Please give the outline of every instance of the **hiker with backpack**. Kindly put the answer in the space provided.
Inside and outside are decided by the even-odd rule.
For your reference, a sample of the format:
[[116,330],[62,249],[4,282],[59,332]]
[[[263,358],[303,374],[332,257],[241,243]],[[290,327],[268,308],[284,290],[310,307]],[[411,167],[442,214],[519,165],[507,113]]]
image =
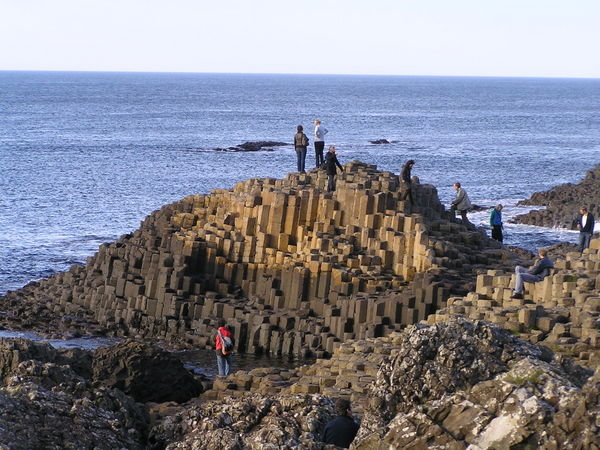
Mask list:
[[231,372],[232,360],[232,355],[234,347],[234,338],[229,327],[224,319],[220,318],[218,322],[218,328],[215,337],[215,348],[217,359],[218,375],[223,376],[228,376]]
[[297,132],[294,137],[294,146],[297,156],[297,166],[298,172],[305,173],[305,161],[307,152],[307,148],[309,144],[309,139],[303,131],[303,126],[298,124],[297,128]]

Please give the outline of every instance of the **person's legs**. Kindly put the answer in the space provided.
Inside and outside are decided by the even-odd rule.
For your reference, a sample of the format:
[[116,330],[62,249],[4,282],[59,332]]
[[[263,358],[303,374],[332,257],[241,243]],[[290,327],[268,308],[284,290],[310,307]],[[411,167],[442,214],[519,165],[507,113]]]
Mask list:
[[522,295],[524,287],[524,282],[528,282],[533,283],[540,281],[540,277],[536,275],[528,274],[527,269],[521,266],[516,266],[515,269],[516,278],[515,287],[515,294]]
[[300,149],[296,149],[297,161],[297,171],[300,172],[301,172],[302,168],[301,163],[301,153],[302,153]]
[[230,354],[226,355],[223,358],[225,362],[224,367],[224,375],[230,375],[232,367],[232,355]]
[[218,375],[223,376],[221,375],[226,375],[226,360],[224,356],[220,354],[217,354]]
[[471,224],[467,217],[467,210],[462,210],[460,211],[463,224],[467,225],[471,225]]
[[580,254],[584,249],[589,247],[590,242],[591,238],[591,233],[584,232],[580,232],[579,237],[579,248]]
[[335,191],[335,175],[330,175],[332,174],[328,175],[328,191],[331,192]]
[[301,172],[305,172],[305,162],[307,153],[307,149],[305,148],[300,151],[300,167],[299,171]]
[[492,226],[492,239],[496,240],[502,243],[503,241],[503,237],[502,230],[501,226],[497,225],[493,225],[495,226]]
[[315,141],[314,145],[315,149],[316,167],[318,168],[324,162],[324,158],[323,154],[324,150],[324,142],[322,141]]

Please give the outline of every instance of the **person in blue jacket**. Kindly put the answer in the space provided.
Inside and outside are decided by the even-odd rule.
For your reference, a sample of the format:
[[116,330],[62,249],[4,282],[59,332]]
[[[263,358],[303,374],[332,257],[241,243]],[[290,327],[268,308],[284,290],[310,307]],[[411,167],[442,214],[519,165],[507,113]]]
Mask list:
[[503,205],[499,204],[491,211],[490,218],[490,225],[492,228],[492,239],[496,240],[502,243],[503,241],[503,232],[502,213]]

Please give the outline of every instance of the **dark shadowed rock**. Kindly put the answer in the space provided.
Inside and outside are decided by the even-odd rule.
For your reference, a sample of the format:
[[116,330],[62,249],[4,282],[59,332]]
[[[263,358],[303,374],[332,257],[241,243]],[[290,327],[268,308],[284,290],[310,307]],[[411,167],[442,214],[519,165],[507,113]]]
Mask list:
[[202,393],[201,384],[196,381],[191,373],[184,368],[180,360],[168,352],[150,344],[129,340],[112,346],[96,350],[92,365],[92,381],[97,385],[117,388],[130,395],[140,402],[159,402],[170,401],[183,402]]
[[390,144],[393,142],[386,139],[376,139],[378,140],[374,140],[368,141],[372,144],[378,145],[385,144]]
[[215,148],[214,151],[237,152],[242,152],[267,151],[273,151],[273,147],[284,146],[290,145],[290,143],[281,142],[275,141],[258,141],[256,142],[246,142],[238,145],[234,147],[222,148]]
[[529,199],[519,202],[519,205],[536,206],[545,206],[545,209],[531,211],[526,214],[516,216],[513,222],[546,227],[555,227],[575,229],[580,207],[585,206],[596,218],[600,217],[600,165],[596,165],[592,170],[588,171],[585,177],[577,184],[570,183],[557,186],[547,191],[534,193]]

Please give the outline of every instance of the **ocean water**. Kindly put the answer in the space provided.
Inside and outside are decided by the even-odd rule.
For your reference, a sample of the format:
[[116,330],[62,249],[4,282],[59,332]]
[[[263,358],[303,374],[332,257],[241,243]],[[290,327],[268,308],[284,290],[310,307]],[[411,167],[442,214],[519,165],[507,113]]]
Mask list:
[[[189,195],[227,187],[250,177],[282,177],[295,169],[295,155],[291,145],[270,151],[243,153],[214,152],[213,148],[234,146],[247,141],[272,140],[290,142],[299,123],[311,134],[313,119],[320,118],[329,132],[325,144],[336,144],[341,163],[357,159],[397,173],[406,159],[417,160],[413,172],[424,183],[436,184],[442,202],[449,203],[453,197],[452,182],[460,180],[475,204],[486,206],[505,203],[505,221],[523,208],[514,207],[517,201],[558,184],[577,181],[600,159],[600,80],[361,76],[37,72],[0,72],[0,293],[19,288],[28,282],[68,269],[70,265],[84,262],[101,245],[137,228],[144,217],[161,206]],[[508,224],[506,243],[531,249],[560,241],[576,241],[577,233]],[[475,223],[487,223],[486,212],[472,215]],[[370,140],[389,139],[392,144],[371,145]],[[311,148],[306,165],[312,167]]]

